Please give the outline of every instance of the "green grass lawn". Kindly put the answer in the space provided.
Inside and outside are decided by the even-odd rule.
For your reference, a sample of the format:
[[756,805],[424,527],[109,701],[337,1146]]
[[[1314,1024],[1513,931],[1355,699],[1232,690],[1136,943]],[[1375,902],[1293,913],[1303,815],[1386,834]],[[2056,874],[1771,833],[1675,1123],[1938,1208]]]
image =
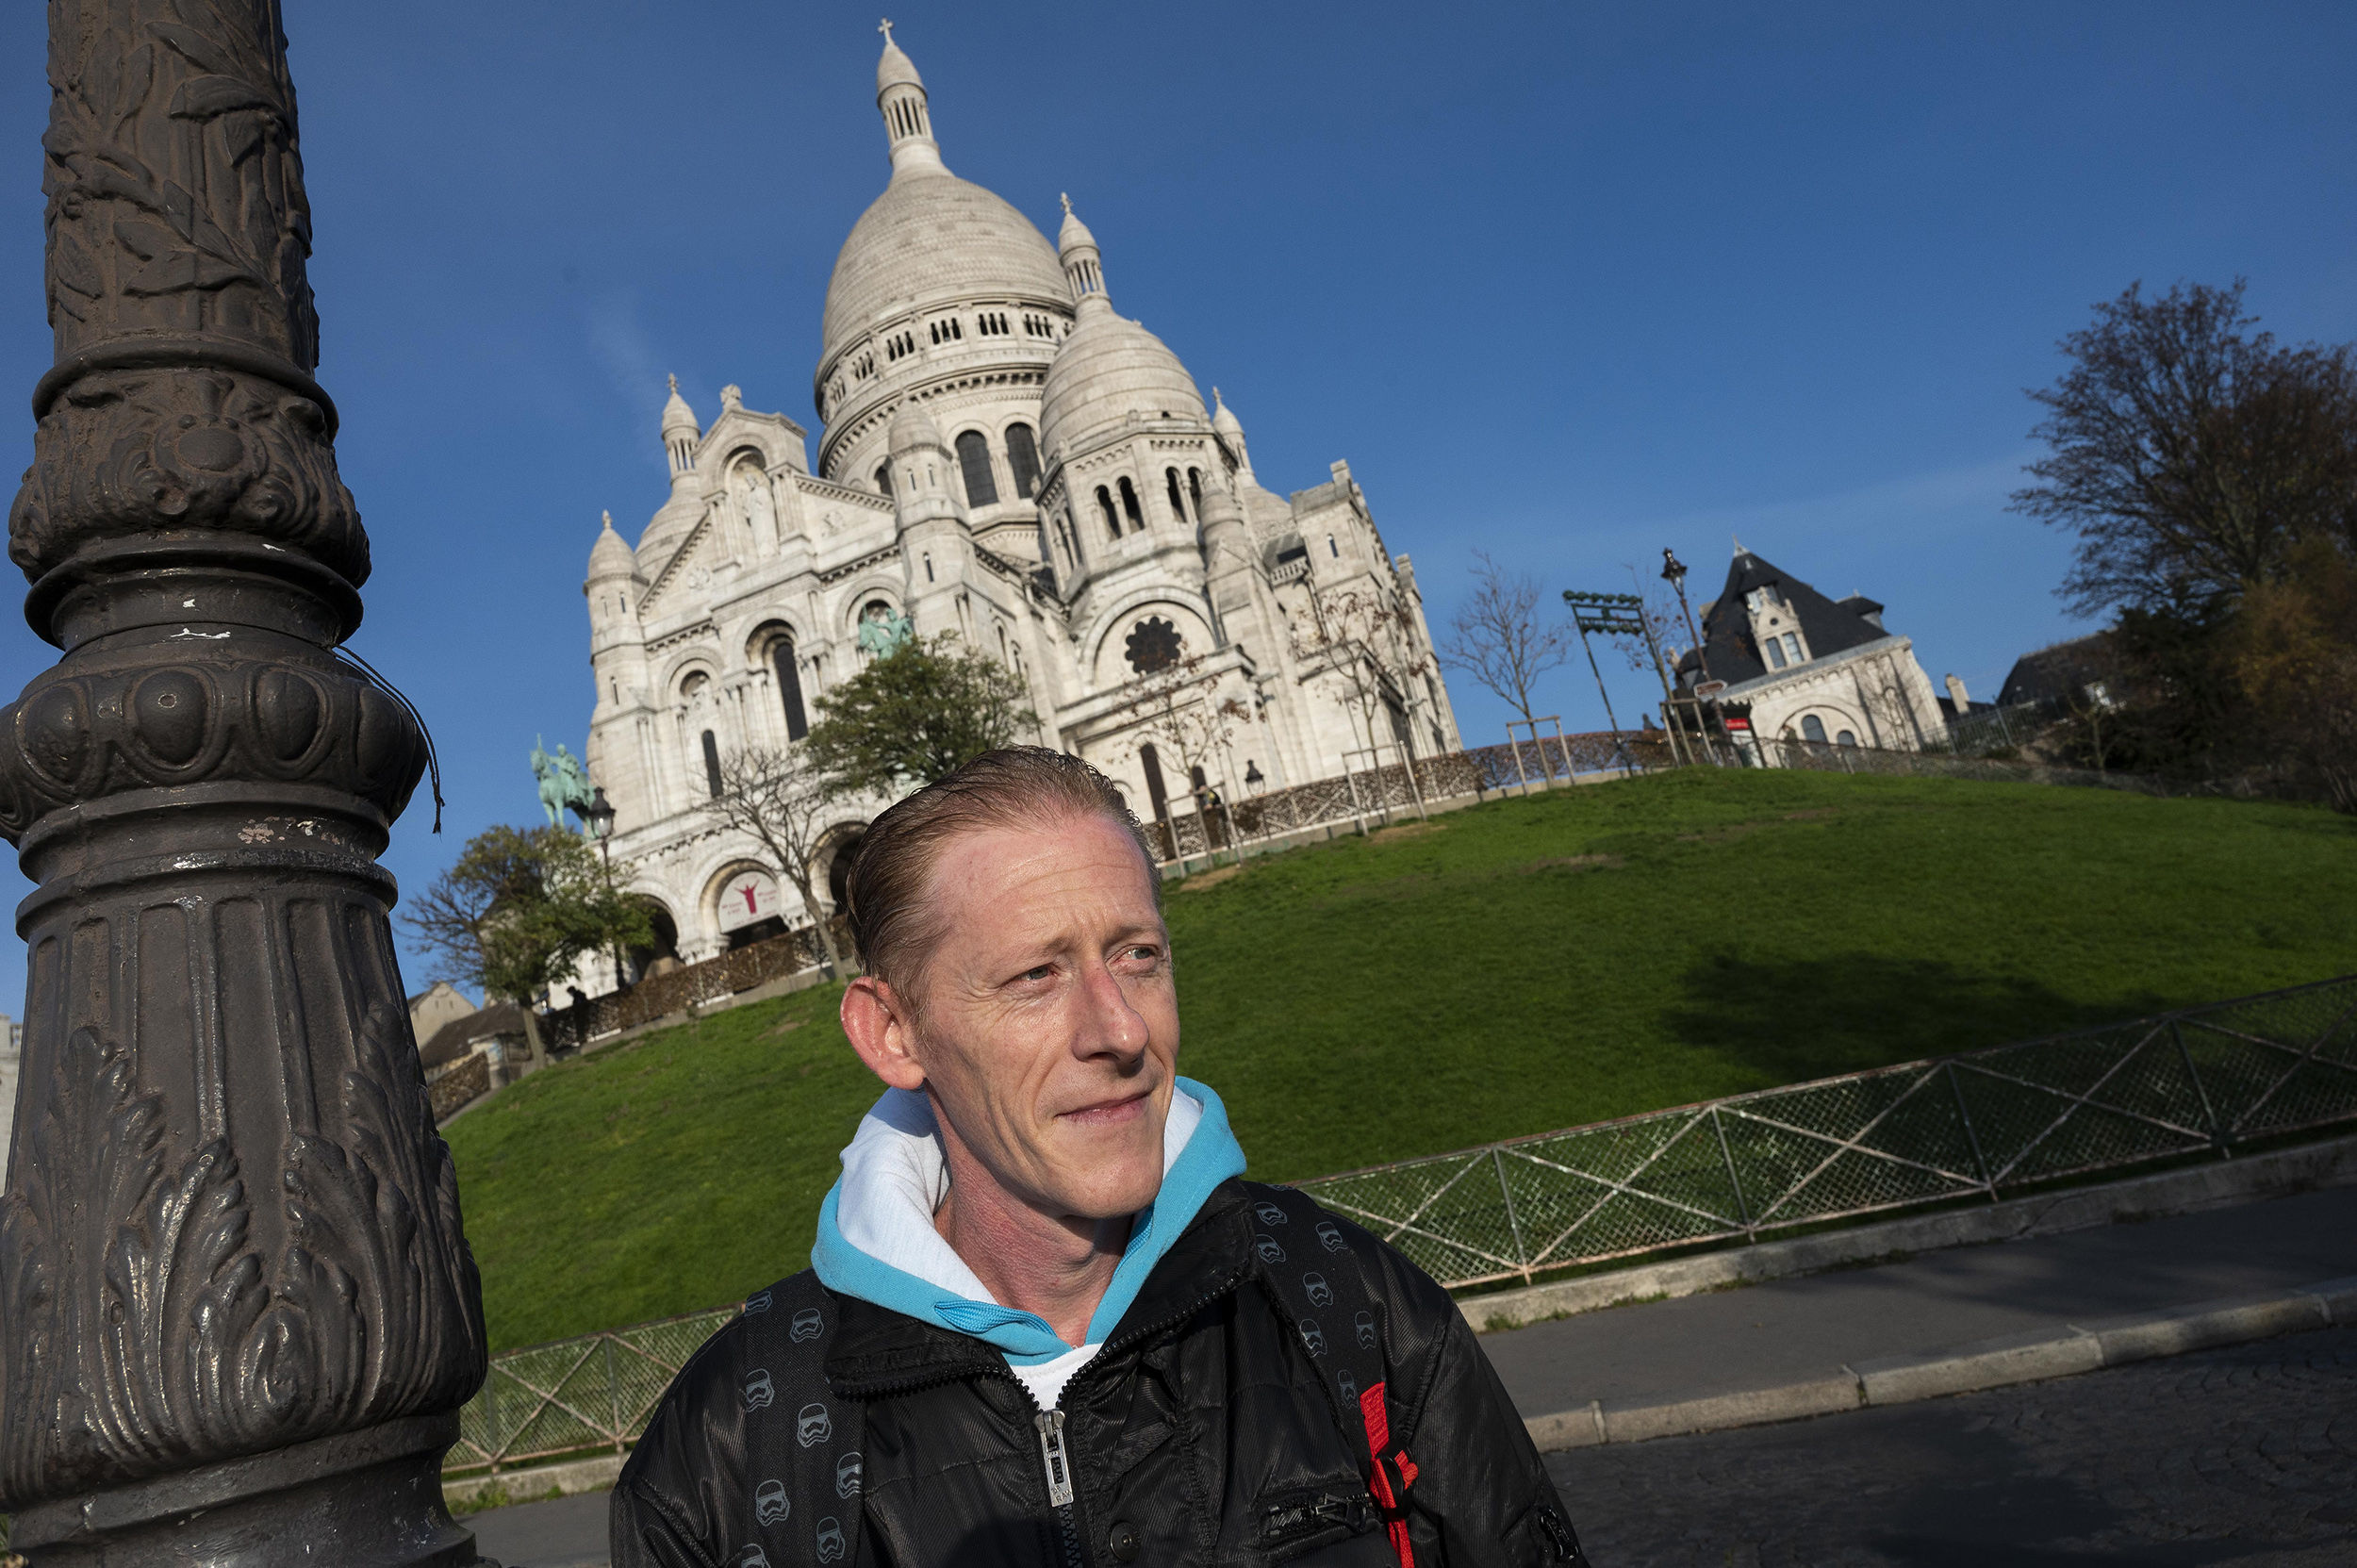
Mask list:
[[[1290,1180],[2333,976],[2357,968],[2357,823],[2316,809],[2016,784],[1698,770],[1488,804],[1365,839],[1347,838],[1177,884],[1168,898],[1185,1032],[1180,1069],[1221,1092],[1258,1178]],[[503,1347],[720,1304],[805,1265],[816,1211],[858,1116],[878,1092],[833,1021],[837,991],[826,987],[641,1037],[532,1076],[449,1128],[496,1346]]]

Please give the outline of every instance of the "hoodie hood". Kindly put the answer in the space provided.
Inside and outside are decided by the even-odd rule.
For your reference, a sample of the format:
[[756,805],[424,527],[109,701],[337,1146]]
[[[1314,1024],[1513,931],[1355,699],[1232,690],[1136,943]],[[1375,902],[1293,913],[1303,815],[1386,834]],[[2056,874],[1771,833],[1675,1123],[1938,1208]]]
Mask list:
[[[823,1202],[811,1263],[827,1288],[990,1344],[1017,1368],[1055,1361],[1075,1351],[1038,1315],[1000,1305],[934,1229],[933,1216],[948,1187],[946,1158],[930,1101],[922,1093],[889,1089],[866,1115],[842,1157],[843,1174]],[[1163,1131],[1163,1180],[1153,1201],[1135,1216],[1123,1256],[1085,1333],[1087,1345],[1101,1344],[1133,1301],[1147,1277],[1220,1183],[1243,1173],[1245,1164],[1218,1097],[1205,1084],[1178,1077]]]

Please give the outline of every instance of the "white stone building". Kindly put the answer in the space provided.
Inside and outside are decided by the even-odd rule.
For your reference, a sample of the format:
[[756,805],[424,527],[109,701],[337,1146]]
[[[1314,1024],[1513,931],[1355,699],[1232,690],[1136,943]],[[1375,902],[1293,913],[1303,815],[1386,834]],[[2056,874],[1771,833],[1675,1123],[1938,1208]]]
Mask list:
[[[732,386],[708,427],[674,388],[660,425],[671,491],[633,547],[608,521],[590,553],[586,592],[596,691],[585,761],[618,813],[612,850],[667,917],[678,956],[691,961],[811,916],[744,838],[714,829],[701,812],[719,757],[734,747],[790,743],[806,733],[817,697],[862,667],[862,625],[954,633],[1016,672],[1029,688],[1039,741],[1084,757],[1121,784],[1143,817],[1181,811],[1197,782],[1234,795],[1302,782],[1460,745],[1408,558],[1389,556],[1363,493],[1340,461],[1324,483],[1282,497],[1260,484],[1236,416],[1204,402],[1178,358],[1144,325],[1114,313],[1099,245],[1069,206],[1054,246],[1012,205],[948,171],[916,69],[888,37],[877,76],[891,179],[843,244],[826,297],[814,399],[823,428],[812,467],[803,428],[783,414],[750,410]],[[1140,723],[1141,694],[1185,672],[1184,702],[1241,714],[1201,755],[1198,782]],[[1345,680],[1319,630],[1369,606],[1393,611],[1384,681]],[[862,814],[847,810],[838,846],[854,843]]]
[[[1701,613],[1702,657],[1689,649],[1678,661],[1680,696],[1697,692],[1735,714],[1747,714],[1751,734],[1760,743],[1795,740],[1914,751],[1944,739],[1948,724],[1933,685],[1918,661],[1910,637],[1889,632],[1883,624],[1884,606],[1857,593],[1837,602],[1739,545],[1722,592]],[[1765,744],[1762,761],[1775,762],[1774,745]]]

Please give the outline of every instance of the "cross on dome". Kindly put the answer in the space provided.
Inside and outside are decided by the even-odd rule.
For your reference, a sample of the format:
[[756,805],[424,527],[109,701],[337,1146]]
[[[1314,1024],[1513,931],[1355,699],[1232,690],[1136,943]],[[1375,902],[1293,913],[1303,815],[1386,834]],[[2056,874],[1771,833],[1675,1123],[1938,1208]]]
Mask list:
[[881,20],[879,29],[887,44],[893,43],[892,33],[892,28],[894,25],[888,17]]

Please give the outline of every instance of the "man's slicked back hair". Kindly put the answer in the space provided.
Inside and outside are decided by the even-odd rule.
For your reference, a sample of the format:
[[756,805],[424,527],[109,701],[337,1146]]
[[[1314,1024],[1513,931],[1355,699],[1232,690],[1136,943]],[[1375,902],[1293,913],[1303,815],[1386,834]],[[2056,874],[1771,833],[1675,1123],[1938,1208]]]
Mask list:
[[990,751],[888,808],[866,829],[847,881],[847,903],[858,956],[865,971],[891,985],[913,1007],[926,951],[935,939],[925,897],[932,867],[948,842],[964,834],[991,829],[1054,826],[1095,814],[1119,824],[1136,845],[1159,911],[1162,883],[1144,830],[1114,784],[1086,762],[1041,746],[1016,746]]

